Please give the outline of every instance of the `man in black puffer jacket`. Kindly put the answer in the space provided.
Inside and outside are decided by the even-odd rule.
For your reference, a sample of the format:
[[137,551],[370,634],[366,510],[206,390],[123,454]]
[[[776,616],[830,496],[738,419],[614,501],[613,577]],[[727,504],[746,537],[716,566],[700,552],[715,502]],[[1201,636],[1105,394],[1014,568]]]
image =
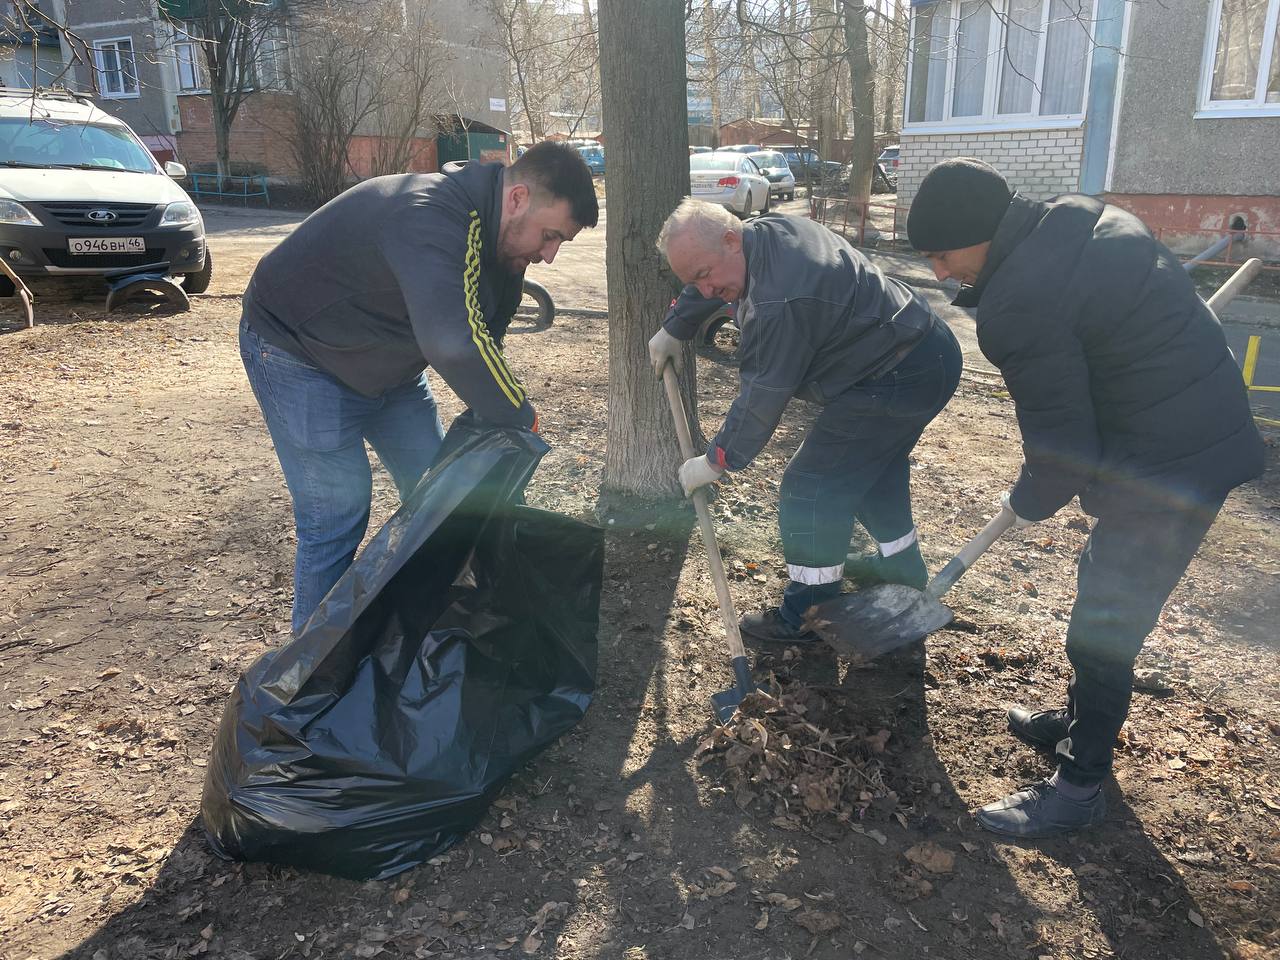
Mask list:
[[1055,751],[1059,767],[1051,779],[981,808],[977,820],[992,832],[1019,837],[1046,837],[1102,822],[1106,810],[1100,785],[1111,770],[1112,748],[1129,711],[1135,657],[1231,490],[1263,472],[1263,451],[1242,380],[1217,320],[1199,296],[1179,261],[1130,213],[1090,197],[1072,194],[1037,203],[1012,194],[1002,175],[981,161],[959,158],[936,165],[923,180],[907,217],[910,243],[929,258],[939,279],[957,278],[963,285],[955,304],[977,308],[977,334],[983,354],[1000,369],[1016,406],[1026,463],[1006,500],[1024,524],[1047,519],[1078,495],[1085,511],[1098,518],[1079,563],[1077,596],[1067,634],[1066,651],[1074,670],[1065,710],[1009,710],[1010,729],[1024,740]]

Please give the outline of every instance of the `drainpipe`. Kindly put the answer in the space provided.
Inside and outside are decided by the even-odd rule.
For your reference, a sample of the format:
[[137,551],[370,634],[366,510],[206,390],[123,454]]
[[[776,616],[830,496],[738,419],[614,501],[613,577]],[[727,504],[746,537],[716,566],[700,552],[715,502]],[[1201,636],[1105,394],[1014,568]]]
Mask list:
[[1213,259],[1216,255],[1233,243],[1244,243],[1248,240],[1245,233],[1246,223],[1242,215],[1235,215],[1231,220],[1228,232],[1203,251],[1184,263],[1184,269],[1189,272],[1206,262]]

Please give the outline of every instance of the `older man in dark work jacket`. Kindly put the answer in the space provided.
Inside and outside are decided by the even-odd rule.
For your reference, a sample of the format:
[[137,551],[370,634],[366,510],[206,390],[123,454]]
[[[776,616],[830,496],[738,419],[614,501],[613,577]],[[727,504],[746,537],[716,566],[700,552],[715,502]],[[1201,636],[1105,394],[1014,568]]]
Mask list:
[[1017,708],[1008,711],[1011,731],[1031,744],[1055,751],[1059,767],[1051,779],[981,808],[977,820],[992,832],[1019,837],[1046,837],[1098,823],[1106,816],[1101,784],[1111,770],[1112,748],[1129,711],[1135,658],[1231,489],[1261,474],[1264,454],[1241,378],[1217,320],[1197,294],[1181,263],[1131,214],[1088,196],[1070,195],[1039,203],[1012,194],[1002,175],[981,161],[961,158],[939,164],[923,179],[908,216],[911,245],[929,257],[938,279],[957,278],[963,285],[956,304],[976,308],[981,351],[1000,369],[1016,406],[1026,461],[1007,501],[1024,523],[1047,519],[1078,495],[1085,511],[1098,518],[1079,563],[1077,594],[1065,645],[1074,672],[1065,708],[1033,712]]
[[745,616],[740,629],[757,640],[792,643],[817,640],[802,624],[807,609],[839,594],[855,517],[879,544],[859,575],[924,588],[927,573],[916,536],[909,491],[909,455],[925,429],[953,395],[961,372],[961,352],[953,334],[918,294],[881,272],[841,237],[809,219],[767,215],[744,224],[721,206],[686,198],[665,222],[657,242],[675,273],[687,286],[648,345],[655,372],[680,359],[681,341],[694,337],[701,321],[725,302],[736,301],[740,331],[740,392],[705,455],[686,460],[678,474],[686,494],[750,464],[766,445],[794,396],[818,405],[820,412],[781,478],[779,522],[789,579],[778,607]]

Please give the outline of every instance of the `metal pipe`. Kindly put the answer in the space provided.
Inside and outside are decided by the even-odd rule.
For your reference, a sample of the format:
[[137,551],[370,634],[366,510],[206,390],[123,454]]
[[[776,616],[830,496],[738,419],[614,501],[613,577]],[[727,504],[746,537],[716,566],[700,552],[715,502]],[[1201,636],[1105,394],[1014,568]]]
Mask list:
[[1243,241],[1245,237],[1244,231],[1230,231],[1203,251],[1184,263],[1184,269],[1190,272],[1204,262],[1210,260],[1217,254],[1230,245],[1236,239]]

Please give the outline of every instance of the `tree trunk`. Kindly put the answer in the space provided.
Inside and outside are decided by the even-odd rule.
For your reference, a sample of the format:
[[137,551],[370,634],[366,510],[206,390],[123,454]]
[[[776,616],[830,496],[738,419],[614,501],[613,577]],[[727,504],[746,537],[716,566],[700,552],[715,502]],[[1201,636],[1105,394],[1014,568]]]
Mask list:
[[874,79],[868,52],[867,11],[863,0],[843,0],[844,29],[848,64],[850,69],[854,128],[852,138],[851,160],[852,166],[849,190],[850,200],[869,201],[871,194],[872,177],[875,161],[874,138]]
[[835,71],[839,60],[839,52],[835,0],[814,0],[811,6],[815,27],[814,42],[822,57],[814,63],[817,71],[814,104],[811,117],[815,128],[816,142],[815,146],[821,159],[828,160],[835,158],[836,121],[838,93]]
[[712,148],[720,146],[721,105],[719,89],[720,80],[715,31],[717,16],[711,0],[704,0],[703,12],[704,20],[704,53],[709,82],[708,86],[710,102],[710,123],[712,130]]
[[[677,493],[676,471],[681,457],[663,388],[648,364],[647,342],[660,325],[676,286],[654,243],[663,221],[689,189],[684,16],[683,0],[653,0],[642,4],[627,0],[600,0],[597,12],[601,56],[603,121],[608,143],[608,177],[606,254],[609,307],[609,398],[603,495],[661,496]],[[693,346],[686,348],[683,382],[687,409],[696,425],[696,399],[692,389]]]
[[211,114],[213,123],[215,142],[216,168],[219,179],[219,188],[221,188],[223,179],[231,175],[229,152],[230,130],[232,118],[227,116],[227,112],[221,98],[215,95],[211,99]]

